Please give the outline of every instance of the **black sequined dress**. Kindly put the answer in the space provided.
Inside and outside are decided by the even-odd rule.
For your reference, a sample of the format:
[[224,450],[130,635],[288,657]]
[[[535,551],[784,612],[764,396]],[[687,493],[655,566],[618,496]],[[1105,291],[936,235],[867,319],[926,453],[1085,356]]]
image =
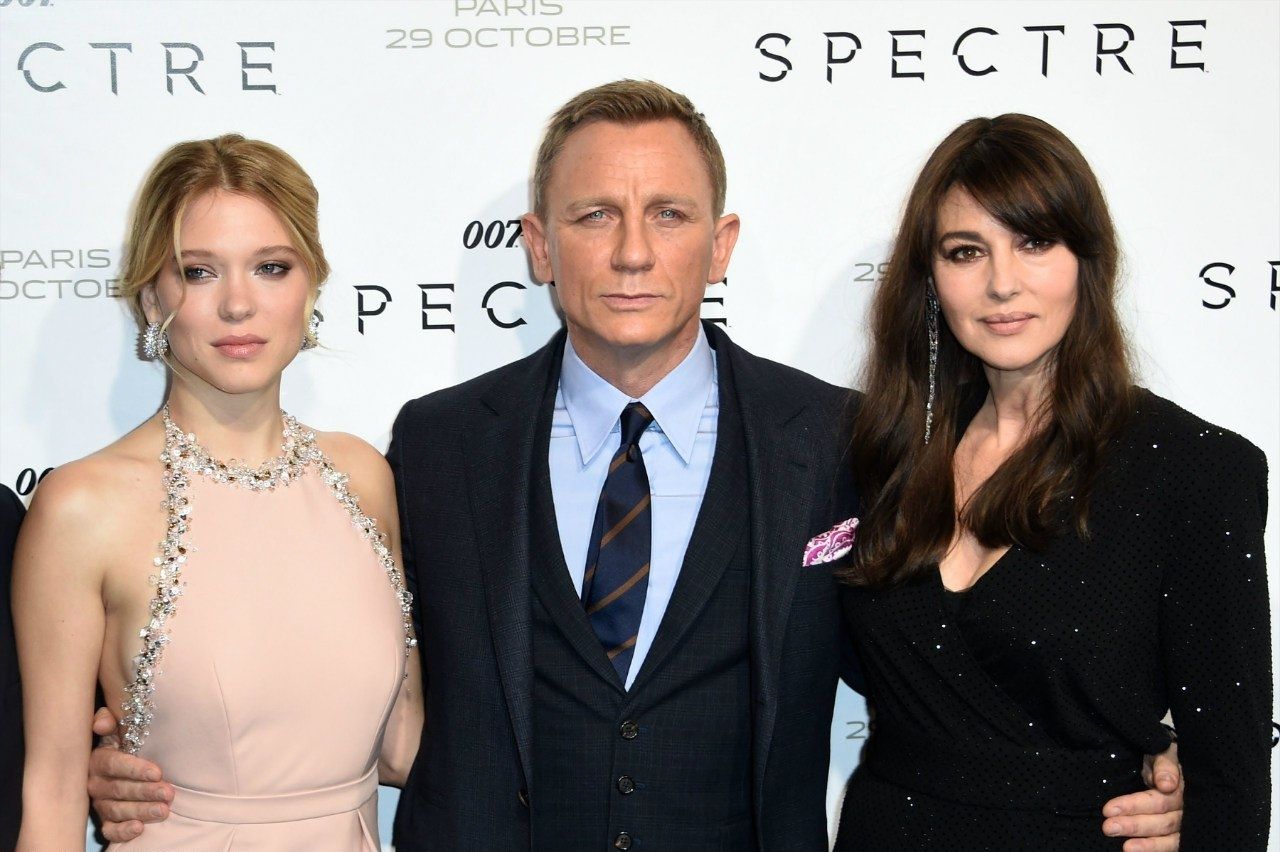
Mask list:
[[1112,796],[1142,789],[1141,756],[1165,750],[1170,738],[1160,721],[1171,708],[1187,785],[1181,851],[1266,850],[1269,821],[1272,685],[1267,585],[1263,549],[1267,493],[1266,458],[1254,445],[1146,391],[1140,391],[1134,419],[1112,449],[1093,492],[1087,541],[1067,533],[1039,554],[1014,547],[963,596],[949,596],[936,571],[911,584],[885,591],[848,588],[845,605],[876,713],[875,729],[847,791],[836,848],[840,852],[892,850],[1120,850],[1122,841],[1101,834],[1101,805]]

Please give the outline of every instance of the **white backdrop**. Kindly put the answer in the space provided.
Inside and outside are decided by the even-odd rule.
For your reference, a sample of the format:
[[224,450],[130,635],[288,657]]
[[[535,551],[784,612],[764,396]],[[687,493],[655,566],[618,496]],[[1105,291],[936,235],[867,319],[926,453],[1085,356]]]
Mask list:
[[[726,283],[709,289],[705,310],[747,348],[838,383],[852,382],[862,353],[865,306],[906,191],[931,148],[966,117],[1016,111],[1039,115],[1064,130],[1090,158],[1108,193],[1127,257],[1124,311],[1147,387],[1256,442],[1280,465],[1280,370],[1276,302],[1280,295],[1280,5],[1273,2],[904,3],[544,0],[119,1],[0,0],[0,479],[28,498],[40,472],[105,445],[156,410],[164,386],[160,369],[135,358],[135,330],[114,290],[128,208],[149,165],[170,143],[233,131],[279,143],[306,167],[321,190],[322,230],[333,273],[320,302],[324,349],[300,357],[285,379],[285,406],[309,424],[352,431],[382,447],[402,401],[470,377],[537,349],[558,325],[549,294],[532,280],[512,221],[525,210],[533,152],[547,116],[580,89],[621,77],[653,78],[689,95],[707,116],[726,151],[729,207],[743,217],[742,237]],[[833,726],[832,810],[866,733],[862,702],[842,689]],[[1279,494],[1273,472],[1267,543],[1276,613]]]

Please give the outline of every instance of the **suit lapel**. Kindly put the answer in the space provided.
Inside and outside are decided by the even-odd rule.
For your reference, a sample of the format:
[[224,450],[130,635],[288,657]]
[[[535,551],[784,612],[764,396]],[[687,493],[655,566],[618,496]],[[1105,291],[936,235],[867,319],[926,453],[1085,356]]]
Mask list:
[[531,575],[536,594],[557,627],[575,650],[594,671],[620,693],[624,690],[624,684],[609,659],[587,616],[582,601],[574,587],[565,561],[555,513],[548,460],[549,450],[549,424],[547,430],[539,430],[532,461],[532,514],[534,527],[531,538],[540,553]]
[[717,357],[717,368],[720,405],[715,449],[708,483],[675,587],[652,645],[633,684],[633,692],[641,688],[671,652],[681,646],[681,640],[696,620],[719,583],[727,566],[732,558],[747,524],[747,514],[740,502],[746,476],[740,417],[735,402],[736,398],[731,367],[726,357]]
[[749,631],[754,709],[753,754],[756,813],[762,812],[764,781],[778,704],[779,667],[786,627],[808,537],[819,466],[813,463],[815,428],[830,428],[830,424],[812,424],[816,408],[779,388],[767,376],[757,373],[748,357],[716,329],[717,351],[727,356],[735,373],[747,465],[751,527],[752,573]]
[[555,382],[564,338],[563,331],[545,347],[525,361],[529,368],[524,375],[488,389],[479,398],[489,417],[467,436],[469,505],[475,521],[492,638],[505,697],[526,781],[532,782],[531,739],[532,645],[530,598],[530,476],[532,456],[543,420],[540,411],[548,382]]

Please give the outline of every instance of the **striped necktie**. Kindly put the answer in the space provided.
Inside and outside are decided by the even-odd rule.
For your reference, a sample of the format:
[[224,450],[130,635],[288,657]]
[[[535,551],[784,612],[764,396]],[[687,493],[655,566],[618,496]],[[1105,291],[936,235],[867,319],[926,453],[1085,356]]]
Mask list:
[[612,460],[597,506],[582,593],[583,603],[592,626],[624,685],[631,664],[647,591],[651,549],[651,521],[649,480],[639,445],[640,437],[654,418],[643,404],[632,402],[621,413],[621,443]]

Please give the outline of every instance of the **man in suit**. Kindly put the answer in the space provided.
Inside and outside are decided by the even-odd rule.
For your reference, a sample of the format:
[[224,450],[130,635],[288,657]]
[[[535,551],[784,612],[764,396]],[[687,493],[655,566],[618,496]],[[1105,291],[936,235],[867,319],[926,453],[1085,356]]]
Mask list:
[[395,422],[388,456],[396,473],[404,550],[426,680],[426,728],[396,816],[398,850],[751,850],[825,852],[828,846],[824,804],[833,700],[844,649],[833,562],[802,565],[806,542],[855,514],[854,498],[843,471],[841,425],[849,394],[796,370],[752,356],[698,316],[705,286],[724,277],[738,235],[738,217],[724,214],[725,168],[719,145],[688,99],[654,83],[621,81],[578,94],[553,117],[538,153],[533,210],[522,223],[536,277],[554,285],[567,327],[535,354],[470,381],[407,403]]
[[398,814],[396,844],[401,850],[596,849],[826,849],[825,786],[829,728],[841,651],[837,588],[828,566],[801,570],[805,541],[854,514],[850,496],[837,488],[839,419],[848,393],[746,353],[698,316],[705,286],[724,277],[738,233],[738,217],[723,215],[724,165],[713,135],[686,99],[653,84],[623,82],[579,95],[553,118],[538,158],[534,205],[523,230],[537,278],[553,283],[568,326],[538,353],[492,373],[408,404],[395,422],[389,456],[397,475],[408,573],[414,580],[428,688],[427,730]]

